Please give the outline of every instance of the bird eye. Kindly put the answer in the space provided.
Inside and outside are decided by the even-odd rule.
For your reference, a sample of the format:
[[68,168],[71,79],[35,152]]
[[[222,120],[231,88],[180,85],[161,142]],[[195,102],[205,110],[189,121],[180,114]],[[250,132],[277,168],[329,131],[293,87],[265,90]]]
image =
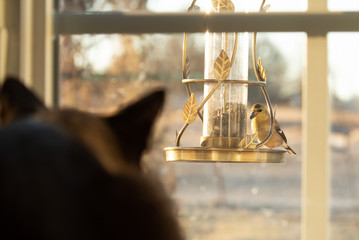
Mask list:
[[258,109],[258,112],[262,112],[261,108],[259,111]]

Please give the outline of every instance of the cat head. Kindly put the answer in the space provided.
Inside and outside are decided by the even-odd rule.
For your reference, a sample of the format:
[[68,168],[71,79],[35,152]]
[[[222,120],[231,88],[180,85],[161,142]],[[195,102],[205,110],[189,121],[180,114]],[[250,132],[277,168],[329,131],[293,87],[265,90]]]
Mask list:
[[7,78],[0,90],[0,114],[3,127],[0,131],[0,229],[2,238],[25,239],[133,239],[180,240],[182,236],[171,204],[160,184],[149,176],[139,171],[141,154],[146,148],[153,124],[163,104],[164,92],[160,90],[151,93],[110,116],[104,117],[69,109],[65,110],[47,109],[39,99],[17,79]]
[[7,77],[0,90],[0,120],[2,127],[23,119],[33,119],[52,124],[72,135],[94,152],[95,155],[108,171],[112,172],[116,172],[118,167],[118,158],[122,161],[139,167],[141,156],[148,144],[156,117],[159,113],[163,106],[165,94],[163,90],[157,90],[141,98],[137,101],[109,116],[99,116],[71,109],[63,110],[53,110],[46,108],[43,102],[30,90],[21,83],[18,79],[11,77]]

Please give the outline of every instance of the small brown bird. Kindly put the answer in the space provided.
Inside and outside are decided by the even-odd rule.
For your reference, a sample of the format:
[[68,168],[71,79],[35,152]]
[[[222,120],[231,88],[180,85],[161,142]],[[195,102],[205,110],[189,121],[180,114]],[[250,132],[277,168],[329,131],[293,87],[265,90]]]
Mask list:
[[[258,140],[261,142],[267,137],[270,130],[270,115],[266,108],[261,104],[256,104],[252,105],[250,119],[252,119],[251,128],[253,133],[256,133],[258,136]],[[269,139],[265,144],[266,147],[271,148],[281,147],[286,149],[289,154],[296,154],[293,149],[288,146],[286,137],[278,122],[274,119],[274,124],[272,136]]]

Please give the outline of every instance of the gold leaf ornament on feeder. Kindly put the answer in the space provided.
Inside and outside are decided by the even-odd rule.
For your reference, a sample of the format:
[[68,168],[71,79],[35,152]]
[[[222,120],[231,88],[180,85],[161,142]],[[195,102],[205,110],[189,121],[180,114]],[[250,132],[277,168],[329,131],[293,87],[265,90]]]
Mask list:
[[217,58],[215,62],[213,67],[213,71],[215,76],[218,80],[226,80],[228,77],[230,73],[231,67],[231,62],[227,54],[224,50],[221,50],[221,52],[219,56]]
[[260,79],[261,81],[265,82],[266,80],[266,75],[265,70],[262,64],[261,59],[262,58],[258,58],[258,63],[257,61],[258,66],[257,69],[259,73]]
[[257,145],[258,138],[258,134],[257,133],[253,133],[255,134],[249,135],[248,134],[247,139],[244,139],[241,141],[239,146],[242,148],[255,149]]
[[197,101],[195,96],[192,92],[191,95],[185,105],[183,111],[183,118],[186,124],[190,124],[194,122],[197,116],[198,107],[197,106]]
[[190,71],[190,65],[189,58],[186,58],[185,65],[184,63],[183,70],[183,76],[185,79],[189,77]]
[[[253,34],[252,47],[252,62],[256,80],[248,80],[249,39],[248,33],[214,32],[207,32],[205,46],[205,60],[204,79],[189,79],[189,58],[187,54],[187,33],[184,32],[182,61],[183,83],[185,84],[188,98],[183,110],[184,124],[176,136],[176,146],[165,148],[167,161],[221,162],[228,162],[277,163],[284,162],[285,149],[268,149],[263,147],[272,134],[274,126],[274,118],[271,103],[266,88],[267,77],[260,57],[256,63],[256,33]],[[256,134],[247,134],[247,121],[249,121],[247,114],[248,86],[260,87],[266,101],[270,116],[270,130],[266,139],[260,143]],[[202,121],[202,136],[199,142],[199,146],[191,147],[181,147],[180,140],[185,131],[195,120],[198,114]],[[233,12],[240,8],[241,0],[207,0],[211,2],[213,12]],[[203,98],[197,106],[197,99],[191,89],[190,84],[203,84]],[[264,12],[269,8],[263,1],[259,12]],[[188,10],[193,11],[196,0],[194,0]]]
[[212,0],[213,7],[219,12],[223,10],[234,12],[235,10],[235,6],[231,0]]

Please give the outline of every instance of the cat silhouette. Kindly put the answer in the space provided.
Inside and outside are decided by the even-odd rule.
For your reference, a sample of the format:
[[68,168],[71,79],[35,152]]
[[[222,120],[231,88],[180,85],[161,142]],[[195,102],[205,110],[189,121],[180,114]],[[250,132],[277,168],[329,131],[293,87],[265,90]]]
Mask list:
[[153,125],[163,105],[165,94],[163,90],[158,90],[151,93],[110,116],[100,116],[71,109],[48,109],[36,95],[15,78],[7,77],[0,90],[0,235],[2,239],[91,239],[176,240],[182,239],[182,233],[177,220],[175,211],[169,198],[162,189],[161,184],[141,171],[140,159],[149,142]]

